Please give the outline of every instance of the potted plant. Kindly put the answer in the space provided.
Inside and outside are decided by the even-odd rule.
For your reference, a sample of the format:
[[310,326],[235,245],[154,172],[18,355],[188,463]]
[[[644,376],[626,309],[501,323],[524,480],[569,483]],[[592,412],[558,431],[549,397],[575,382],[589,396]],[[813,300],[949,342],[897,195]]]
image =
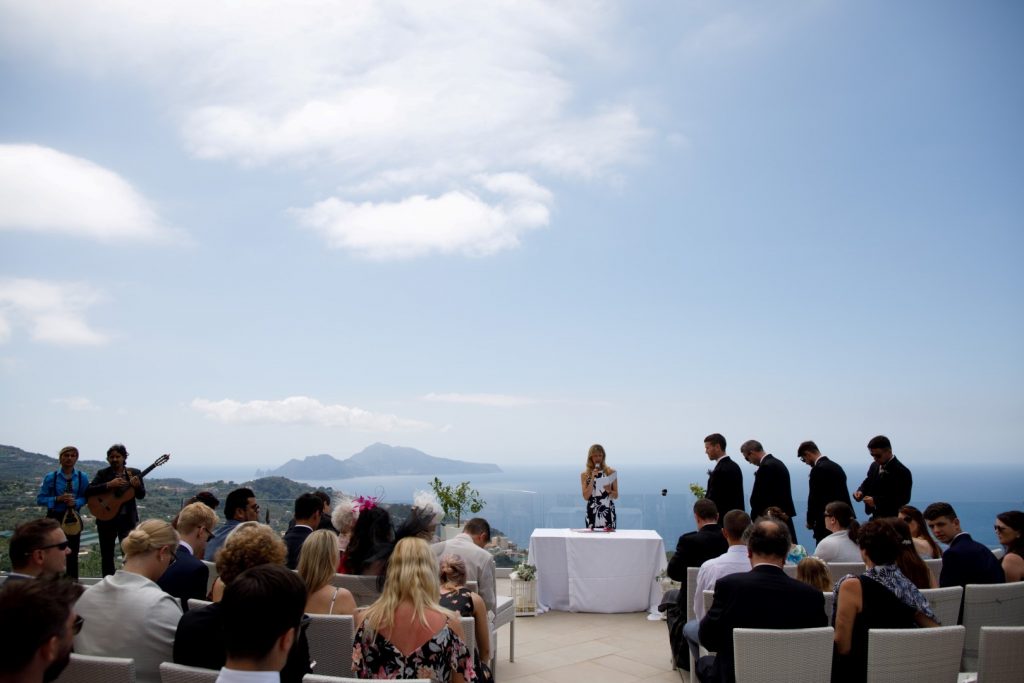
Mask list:
[[455,520],[455,534],[459,533],[462,529],[461,518],[464,512],[468,510],[472,514],[479,512],[485,504],[477,490],[470,488],[469,481],[464,481],[456,485],[446,485],[439,478],[435,477],[430,485],[440,504],[447,520]]

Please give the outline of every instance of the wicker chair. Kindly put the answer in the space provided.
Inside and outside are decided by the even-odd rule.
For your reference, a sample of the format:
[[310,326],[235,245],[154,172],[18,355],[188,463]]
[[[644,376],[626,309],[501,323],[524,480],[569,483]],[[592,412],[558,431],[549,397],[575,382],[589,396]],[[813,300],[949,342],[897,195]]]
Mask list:
[[687,621],[695,619],[694,604],[694,599],[696,588],[696,581],[699,567],[688,567],[686,571],[686,617]]
[[964,646],[962,671],[978,671],[980,628],[984,626],[1024,626],[1024,581],[1007,584],[970,584],[966,586],[964,596],[963,624],[967,632]]
[[192,667],[169,662],[164,662],[160,664],[160,678],[162,683],[215,683],[220,670]]
[[213,584],[218,575],[218,571],[214,562],[207,560],[201,560],[209,570],[206,594],[208,597],[211,593]]
[[316,662],[315,669],[320,674],[335,676],[351,675],[353,642],[354,636],[354,623],[352,615],[330,615],[314,614],[309,616],[311,620],[306,635],[309,644],[310,658]]
[[784,630],[735,628],[733,632],[736,683],[769,681],[786,681],[790,683],[818,683],[829,680],[831,672],[834,631],[832,627]]
[[955,683],[958,679],[960,654],[962,650],[965,634],[964,626],[946,626],[935,628],[885,629],[873,629],[869,631],[868,640],[867,683]]
[[939,577],[941,572],[942,564],[941,558],[934,559],[925,559],[923,560],[934,578],[935,585],[938,585]]
[[187,602],[189,611],[201,608],[213,604],[209,601],[196,599],[191,597]]
[[922,589],[921,594],[926,598],[939,621],[940,625],[949,626],[957,624],[963,592],[963,588],[959,586],[953,586],[944,588]]
[[358,607],[367,607],[377,600],[381,596],[377,586],[378,577],[370,575],[360,575],[336,574],[330,584],[349,590],[352,594]]
[[1024,669],[1024,626],[1017,627],[981,627],[978,663],[978,683],[1019,683]]
[[85,655],[73,653],[70,656],[70,662],[57,679],[55,683],[135,683],[136,677],[134,659],[124,658]]
[[845,575],[852,574],[856,576],[863,574],[866,570],[866,565],[862,562],[837,562],[833,563],[826,563],[831,576],[831,580],[833,584]]

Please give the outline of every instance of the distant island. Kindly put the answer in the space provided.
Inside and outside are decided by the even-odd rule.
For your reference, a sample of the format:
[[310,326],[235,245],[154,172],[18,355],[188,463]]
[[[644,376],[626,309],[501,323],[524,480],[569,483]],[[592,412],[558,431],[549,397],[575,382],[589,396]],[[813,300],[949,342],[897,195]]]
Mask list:
[[257,470],[256,476],[279,476],[294,479],[343,479],[368,476],[433,475],[498,473],[503,471],[496,464],[471,462],[435,457],[414,448],[394,446],[382,443],[375,443],[346,459],[340,460],[328,454],[313,455],[302,459],[293,459],[273,470]]

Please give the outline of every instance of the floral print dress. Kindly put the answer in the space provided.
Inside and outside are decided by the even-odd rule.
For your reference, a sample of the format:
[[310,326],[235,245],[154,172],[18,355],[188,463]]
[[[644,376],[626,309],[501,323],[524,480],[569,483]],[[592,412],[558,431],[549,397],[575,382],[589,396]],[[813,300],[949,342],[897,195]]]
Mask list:
[[359,679],[429,679],[435,683],[448,683],[455,672],[461,673],[467,682],[476,680],[472,656],[464,642],[454,634],[447,623],[419,648],[406,656],[383,636],[378,631],[368,643],[364,624],[360,626],[355,635],[353,649],[352,670]]
[[[474,617],[473,610],[472,593],[467,587],[463,586],[449,593],[442,593],[439,601],[441,606],[451,610],[465,617]],[[494,679],[488,663],[481,661],[479,654],[479,647],[474,652],[475,667],[477,683],[490,683]]]
[[609,492],[602,491],[599,493],[595,490],[587,501],[586,518],[586,527],[592,529],[602,529],[607,528],[614,529],[616,526],[616,515],[614,502]]

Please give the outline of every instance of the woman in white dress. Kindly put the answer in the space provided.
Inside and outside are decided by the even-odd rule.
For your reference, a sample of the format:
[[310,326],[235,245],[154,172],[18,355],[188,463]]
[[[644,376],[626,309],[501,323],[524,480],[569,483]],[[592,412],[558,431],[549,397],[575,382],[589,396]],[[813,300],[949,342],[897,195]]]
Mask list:
[[856,519],[852,508],[844,502],[835,501],[826,505],[824,519],[825,525],[832,533],[821,540],[815,549],[814,556],[827,562],[863,562],[857,539],[860,526]]

